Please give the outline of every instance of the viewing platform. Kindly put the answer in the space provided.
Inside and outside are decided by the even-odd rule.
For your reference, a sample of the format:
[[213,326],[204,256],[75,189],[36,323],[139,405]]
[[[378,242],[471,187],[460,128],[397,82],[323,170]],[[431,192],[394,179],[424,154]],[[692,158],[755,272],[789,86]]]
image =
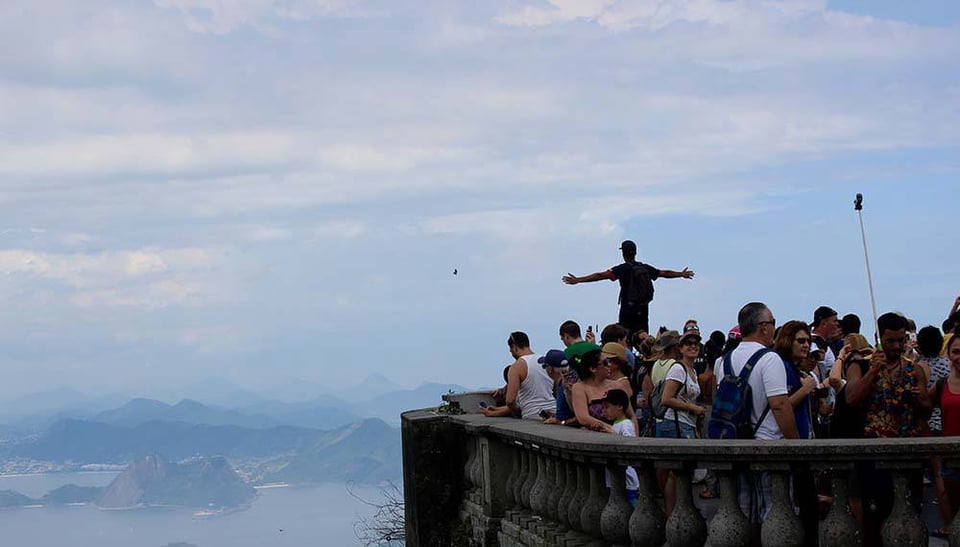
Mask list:
[[[402,422],[407,545],[548,546],[618,545],[690,547],[708,545],[719,547],[750,545],[751,524],[738,505],[736,475],[743,471],[761,471],[771,473],[774,500],[761,532],[763,546],[800,546],[818,543],[805,542],[803,528],[790,497],[790,474],[807,471],[828,473],[835,497],[825,519],[820,520],[817,541],[823,547],[862,545],[859,528],[848,504],[848,482],[855,463],[869,461],[893,474],[895,505],[882,527],[883,545],[920,546],[929,544],[928,527],[909,498],[909,475],[918,472],[929,457],[940,456],[948,466],[960,466],[960,438],[833,440],[733,441],[630,438],[532,421],[439,412],[433,409],[404,412]],[[692,476],[696,468],[714,469],[720,482],[720,496],[708,521],[695,503]],[[657,468],[675,472],[677,488],[676,508],[668,520],[655,493]],[[638,502],[635,509],[628,503],[624,477],[627,464],[636,468],[640,482]],[[954,519],[948,545],[960,547],[960,519]],[[452,396],[453,406],[462,397],[464,409],[476,408],[475,394]],[[615,479],[608,493],[605,476],[607,469]]]

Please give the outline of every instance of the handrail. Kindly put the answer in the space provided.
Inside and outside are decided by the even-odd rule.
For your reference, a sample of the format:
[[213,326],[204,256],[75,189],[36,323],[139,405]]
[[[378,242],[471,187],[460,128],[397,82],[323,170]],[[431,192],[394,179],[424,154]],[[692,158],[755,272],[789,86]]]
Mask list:
[[[433,462],[421,462],[406,456],[417,436],[405,434],[405,487],[416,489],[418,475],[438,480],[438,462],[460,466],[448,475],[450,483],[462,484],[460,497],[448,501],[460,504],[460,519],[471,523],[474,545],[568,545],[611,544],[701,546],[707,541],[716,547],[750,543],[751,524],[739,507],[736,484],[738,472],[765,472],[772,485],[772,507],[762,526],[762,545],[819,545],[828,547],[880,543],[880,537],[860,538],[861,531],[848,506],[848,482],[855,464],[872,461],[878,469],[889,469],[895,505],[879,532],[885,543],[926,545],[927,527],[910,502],[910,482],[926,459],[939,456],[947,465],[960,465],[960,437],[891,439],[782,440],[778,441],[632,438],[528,420],[489,418],[479,414],[443,414],[425,410],[404,413],[402,422],[412,431],[419,428],[446,439],[449,449]],[[835,499],[825,521],[814,516],[803,521],[794,513],[790,490],[791,475],[798,473],[793,480],[813,481],[811,470],[828,474]],[[719,506],[708,524],[693,501],[691,478],[696,467],[712,469],[717,473],[721,492]],[[676,507],[668,519],[654,494],[655,470],[670,469],[676,478]],[[626,465],[635,467],[640,481],[638,504],[633,508],[628,501],[623,476]],[[950,546],[960,547],[960,517],[952,526]],[[609,489],[605,489],[604,471],[614,478]],[[408,522],[415,530],[417,517],[408,514]]]

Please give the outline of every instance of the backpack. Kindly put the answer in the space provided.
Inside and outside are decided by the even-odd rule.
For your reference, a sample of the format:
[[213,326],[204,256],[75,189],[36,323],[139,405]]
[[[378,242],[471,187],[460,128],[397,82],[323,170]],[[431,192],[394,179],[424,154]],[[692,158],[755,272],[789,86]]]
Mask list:
[[753,411],[752,390],[749,384],[749,378],[755,366],[760,359],[772,350],[764,348],[754,353],[749,359],[737,377],[733,374],[731,359],[732,352],[728,352],[723,359],[723,374],[714,397],[711,417],[708,426],[708,437],[712,439],[753,439],[757,428],[762,423],[770,409],[768,404],[755,425],[751,421]]
[[[667,407],[662,404],[664,391],[666,383],[666,373],[663,378],[655,385],[649,398],[651,412],[654,417],[661,420],[664,418]],[[680,361],[675,361],[670,365],[670,369],[679,364],[683,369],[686,376],[686,367]],[[682,389],[686,392],[686,380]]]
[[630,274],[625,278],[629,281],[623,284],[623,289],[621,293],[620,303],[628,305],[643,305],[648,304],[653,300],[654,294],[654,288],[652,280],[646,266],[637,262],[632,263],[628,263],[631,267]]

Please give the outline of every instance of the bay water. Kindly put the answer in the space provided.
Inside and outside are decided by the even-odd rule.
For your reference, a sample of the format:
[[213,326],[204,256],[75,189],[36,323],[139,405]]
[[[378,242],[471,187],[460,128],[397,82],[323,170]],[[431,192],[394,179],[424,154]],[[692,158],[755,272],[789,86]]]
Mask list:
[[[360,518],[371,517],[376,510],[350,495],[345,484],[327,484],[317,486],[262,489],[250,508],[221,516],[196,518],[192,509],[151,509],[131,511],[102,511],[91,505],[0,509],[0,535],[3,545],[41,547],[164,547],[170,543],[183,542],[201,547],[252,547],[351,546],[360,545],[354,534],[354,525]],[[106,486],[117,473],[63,473],[40,475],[0,476],[0,490],[12,489],[32,497],[39,497],[61,485]],[[376,487],[350,487],[362,499],[374,501],[380,498],[380,492]]]

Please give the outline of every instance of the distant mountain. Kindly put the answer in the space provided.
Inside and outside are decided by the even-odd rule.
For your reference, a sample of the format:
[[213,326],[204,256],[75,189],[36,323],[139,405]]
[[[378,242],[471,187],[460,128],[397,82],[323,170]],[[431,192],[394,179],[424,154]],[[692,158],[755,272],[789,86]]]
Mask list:
[[148,422],[131,427],[125,427],[80,420],[65,420],[55,424],[37,438],[29,442],[4,447],[5,456],[26,457],[44,461],[86,463],[125,463],[158,452],[176,460],[194,456],[267,457],[293,453],[315,442],[327,433],[311,429],[291,427],[279,427],[256,429],[226,426],[195,425],[179,422]]
[[105,488],[97,487],[83,487],[72,484],[68,484],[52,491],[45,495],[40,501],[45,504],[62,504],[85,503],[90,503],[97,499],[103,492]]
[[170,400],[184,398],[202,401],[207,404],[227,408],[236,408],[253,404],[266,400],[263,396],[240,387],[228,381],[218,378],[207,378],[172,392]]
[[379,396],[367,401],[356,403],[352,407],[355,412],[366,417],[377,417],[393,425],[398,425],[400,421],[400,414],[408,410],[433,407],[439,406],[442,402],[441,396],[451,391],[457,392],[468,391],[465,387],[454,384],[425,383],[414,389],[393,391]]
[[205,405],[199,402],[187,399],[182,400],[175,405],[170,405],[160,401],[138,398],[129,401],[121,407],[98,414],[93,420],[113,425],[134,426],[153,421],[183,422],[188,424],[227,425],[252,428],[261,428],[284,425],[280,422],[264,416],[252,416],[235,411],[222,409]]
[[104,491],[96,502],[99,507],[109,509],[124,509],[155,506],[180,506],[193,508],[216,509],[236,507],[249,502],[256,496],[255,490],[243,481],[223,457],[203,458],[184,463],[173,463],[156,454],[152,454],[130,464]]
[[19,507],[27,505],[32,505],[37,503],[37,501],[16,491],[10,490],[2,490],[0,493],[0,508],[15,507]]
[[335,431],[305,448],[281,468],[265,477],[265,482],[286,482],[299,483],[310,482],[353,481],[365,483],[375,483],[385,480],[395,480],[402,476],[402,453],[399,429],[391,427],[379,419],[368,419]]
[[74,390],[66,389],[59,389],[21,397],[1,404],[0,411],[1,418],[7,425],[7,429],[12,432],[29,433],[42,431],[57,421],[64,419],[88,419],[107,409],[113,408],[123,403],[128,397],[116,394],[88,396]]
[[403,390],[402,386],[395,383],[382,374],[375,373],[368,376],[358,384],[343,390],[344,393],[355,393],[363,400],[368,400],[392,392]]
[[362,419],[360,415],[350,410],[350,405],[331,397],[324,397],[308,402],[289,403],[278,401],[267,401],[239,409],[241,413],[252,416],[261,416],[269,419],[278,424],[300,427],[307,427],[328,430],[338,428]]
[[72,484],[68,484],[50,492],[39,499],[35,499],[13,490],[0,491],[0,508],[29,506],[30,505],[59,505],[77,503],[92,503],[105,489],[97,487],[82,487]]

